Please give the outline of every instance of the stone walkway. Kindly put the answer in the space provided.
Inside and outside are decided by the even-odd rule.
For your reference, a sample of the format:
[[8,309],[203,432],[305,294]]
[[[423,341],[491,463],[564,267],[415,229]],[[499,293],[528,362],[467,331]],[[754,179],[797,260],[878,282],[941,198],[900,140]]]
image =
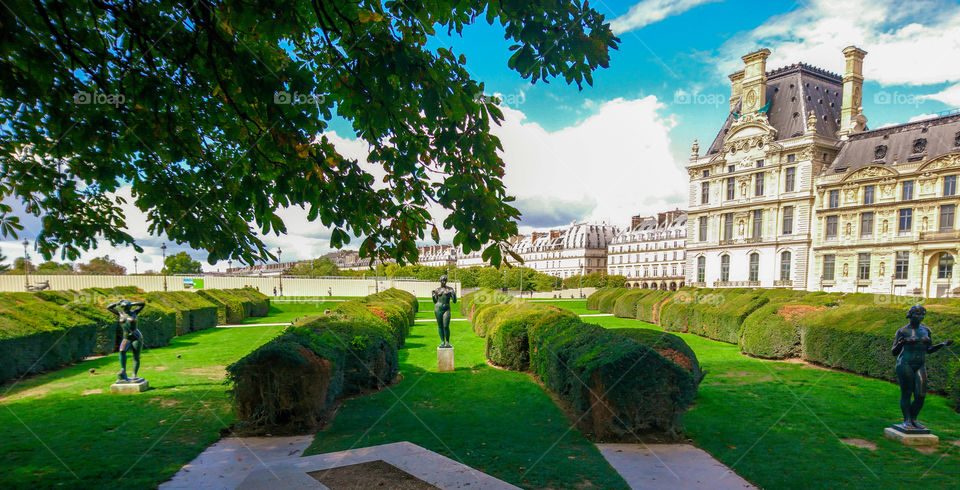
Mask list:
[[185,489],[234,489],[254,470],[266,468],[270,463],[292,457],[299,457],[314,439],[312,435],[284,437],[250,437],[246,438],[232,437],[224,438],[212,445],[174,475],[172,479],[161,484],[159,488],[164,490]]
[[691,445],[679,444],[597,444],[602,454],[626,481],[632,489],[682,489],[705,488],[721,490],[756,488],[717,460],[708,453]]

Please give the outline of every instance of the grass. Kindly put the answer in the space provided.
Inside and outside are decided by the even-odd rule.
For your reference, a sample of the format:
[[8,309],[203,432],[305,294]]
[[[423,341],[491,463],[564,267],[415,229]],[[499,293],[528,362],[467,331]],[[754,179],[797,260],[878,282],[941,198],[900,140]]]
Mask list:
[[127,488],[150,488],[167,479],[220,437],[221,432],[235,421],[224,381],[224,367],[268,340],[283,328],[277,325],[251,328],[211,329],[175,338],[169,346],[143,352],[140,375],[148,379],[151,390],[137,395],[109,394],[109,387],[119,369],[117,354],[84,362],[0,388],[0,427],[4,428],[0,442],[0,487]]
[[[440,342],[433,322],[417,322],[400,354],[402,382],[379,393],[345,401],[330,426],[318,434],[306,454],[315,454],[401,441],[410,441],[518,486],[533,488],[559,488],[582,487],[625,488],[626,484],[601,455],[596,447],[575,430],[569,430],[569,421],[545,392],[528,374],[495,369],[485,363],[483,340],[475,336],[466,322],[451,322],[451,342],[456,348],[456,372],[437,373],[436,347]],[[428,300],[420,302],[419,318],[433,318],[432,303]]]
[[283,323],[291,322],[300,317],[305,316],[323,314],[324,310],[333,308],[341,302],[339,301],[330,301],[319,299],[311,299],[297,298],[290,302],[270,302],[270,309],[267,317],[250,317],[243,321],[242,324]]
[[[762,360],[741,355],[737,346],[707,339],[691,334],[679,334],[695,352],[707,375],[700,387],[695,406],[684,417],[685,432],[695,443],[745,478],[763,488],[836,488],[847,487],[898,488],[913,486],[932,488],[960,487],[957,469],[960,465],[960,448],[950,443],[960,439],[960,416],[949,408],[944,397],[928,394],[920,419],[940,437],[940,448],[931,455],[883,438],[883,428],[900,422],[899,387],[889,382],[797,363]],[[611,317],[598,317],[585,320],[610,328],[635,327],[660,328],[640,321]],[[839,439],[861,439],[877,445],[875,451],[846,444]]]

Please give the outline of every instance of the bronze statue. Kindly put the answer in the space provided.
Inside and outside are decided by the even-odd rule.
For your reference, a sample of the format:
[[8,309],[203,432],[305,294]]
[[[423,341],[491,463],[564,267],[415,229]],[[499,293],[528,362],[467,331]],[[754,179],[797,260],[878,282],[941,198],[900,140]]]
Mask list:
[[435,314],[438,325],[439,333],[441,340],[440,348],[449,348],[453,346],[449,343],[450,331],[449,325],[451,313],[450,308],[450,303],[456,303],[456,290],[447,286],[447,276],[444,275],[440,277],[441,286],[432,292],[432,298],[435,305]]
[[[900,404],[904,420],[902,424],[895,425],[894,428],[906,432],[930,432],[916,420],[922,408],[925,396],[927,377],[925,366],[925,356],[953,343],[952,338],[937,344],[932,344],[932,334],[930,329],[921,323],[927,313],[922,305],[914,305],[909,310],[907,317],[911,322],[897,331],[892,349],[893,355],[897,356],[896,372],[901,392],[901,399]],[[911,394],[914,399],[911,403]]]
[[[140,366],[140,355],[143,344],[143,337],[137,326],[137,316],[145,306],[145,301],[133,302],[126,300],[121,300],[106,306],[107,309],[118,316],[118,323],[122,330],[122,339],[119,349],[121,369],[118,375],[117,383],[136,383],[144,380],[136,376]],[[134,362],[133,371],[134,379],[129,379],[126,373],[127,351],[132,351]]]

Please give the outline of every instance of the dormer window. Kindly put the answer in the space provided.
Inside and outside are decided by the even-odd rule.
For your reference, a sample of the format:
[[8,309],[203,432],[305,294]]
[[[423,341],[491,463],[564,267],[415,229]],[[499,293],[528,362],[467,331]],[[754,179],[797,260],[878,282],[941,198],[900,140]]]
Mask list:
[[874,155],[876,160],[883,160],[885,157],[887,153],[887,146],[885,145],[877,145],[875,148],[875,155]]
[[913,141],[912,152],[915,154],[923,153],[926,149],[927,139],[925,138],[919,138]]

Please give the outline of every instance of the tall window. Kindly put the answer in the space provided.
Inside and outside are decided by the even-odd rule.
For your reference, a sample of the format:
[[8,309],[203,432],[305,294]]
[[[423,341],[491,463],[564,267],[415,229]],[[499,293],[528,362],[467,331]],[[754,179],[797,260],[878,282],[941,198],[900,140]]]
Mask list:
[[899,212],[898,229],[898,233],[903,234],[910,233],[912,230],[912,213],[913,209],[900,209]]
[[828,254],[823,256],[823,268],[822,272],[823,280],[828,281],[833,281],[835,278],[835,266],[836,256],[833,254]]
[[785,172],[785,192],[791,192],[795,190],[796,167],[788,167]]
[[759,254],[755,252],[750,254],[749,259],[749,281],[755,282],[759,281]]
[[706,259],[703,255],[697,258],[697,281],[702,283],[705,282],[705,271]]
[[945,252],[940,254],[940,258],[938,262],[938,279],[948,279],[952,278],[952,274],[954,263],[954,257],[950,254]]
[[865,212],[861,214],[860,233],[861,238],[866,237],[870,237],[873,235],[874,225],[874,212]]
[[761,172],[754,175],[755,183],[755,196],[764,196],[764,185],[765,173]]
[[701,204],[709,204],[710,183],[708,182],[701,182]]
[[794,162],[796,159],[796,155],[794,154],[788,154],[787,157],[787,162],[790,163]]
[[875,185],[864,186],[863,203],[866,205],[873,204],[875,200]]
[[731,173],[735,172],[735,165],[728,165],[728,172]]
[[726,213],[722,216],[724,217],[724,221],[723,240],[732,240],[733,236],[733,222],[734,220],[733,213]]
[[949,176],[945,176],[944,180],[943,195],[946,196],[951,196],[956,195],[957,191],[957,175],[951,175]]
[[952,204],[947,205],[942,205],[940,209],[939,231],[944,232],[953,231],[956,205]]
[[707,178],[705,177],[709,177],[710,173],[711,172],[707,169],[702,171],[702,177]]
[[826,217],[825,230],[824,235],[825,239],[836,239],[838,234],[838,222],[839,216],[835,215]]
[[762,238],[763,220],[763,209],[758,209],[753,211],[753,224],[752,237],[758,240]]
[[839,207],[839,202],[840,190],[831,190],[829,193],[829,208],[835,208]]
[[858,279],[863,280],[870,280],[870,271],[871,253],[859,253],[858,256]]
[[914,193],[914,181],[906,181],[902,183],[902,194],[901,198],[905,201],[913,199]]
[[790,251],[785,251],[781,253],[781,258],[780,281],[790,281],[791,265],[791,261],[792,255]]
[[895,272],[894,279],[901,280],[907,279],[909,270],[909,251],[898,251],[896,253]]
[[735,198],[735,179],[731,177],[726,179],[726,197],[729,201]]
[[698,227],[699,241],[704,242],[707,240],[708,227],[707,222],[708,217],[704,216],[698,217]]
[[761,159],[756,161],[756,168],[760,168],[764,167],[764,160]]
[[783,223],[782,234],[792,234],[793,230],[793,224],[794,210],[793,206],[788,206],[783,208]]
[[725,282],[729,281],[730,257],[729,255],[721,255],[721,281]]

